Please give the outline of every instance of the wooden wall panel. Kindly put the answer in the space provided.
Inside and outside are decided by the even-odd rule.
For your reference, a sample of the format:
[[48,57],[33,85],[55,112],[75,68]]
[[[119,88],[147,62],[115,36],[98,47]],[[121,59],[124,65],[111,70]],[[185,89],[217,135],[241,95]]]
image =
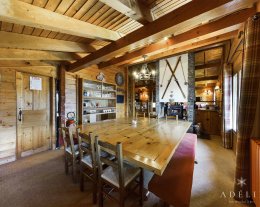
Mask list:
[[16,93],[17,95],[16,86],[16,71],[24,72],[51,77],[56,77],[56,68],[53,66],[24,66],[20,67],[19,65],[14,64],[7,67],[0,67],[0,165],[6,163],[16,160],[16,141],[17,143],[16,132],[17,122],[16,115],[17,107],[16,102],[17,104],[16,98],[17,100]]
[[74,112],[76,115],[77,118],[77,75],[72,73],[66,73],[65,78],[65,113],[65,117],[67,117],[67,113],[70,112]]
[[[204,87],[206,88],[196,89],[196,97],[202,97],[202,101],[213,101],[214,97],[214,87]],[[210,90],[210,93],[209,94],[205,93],[205,89],[206,91]]]
[[16,101],[16,97],[15,74],[15,70],[7,69],[0,69],[0,164],[6,163],[15,160],[16,156]]
[[233,63],[233,74],[235,74],[239,72],[242,68],[243,53],[242,49],[243,51],[242,45],[238,48],[238,52],[234,55],[234,59],[232,63]]

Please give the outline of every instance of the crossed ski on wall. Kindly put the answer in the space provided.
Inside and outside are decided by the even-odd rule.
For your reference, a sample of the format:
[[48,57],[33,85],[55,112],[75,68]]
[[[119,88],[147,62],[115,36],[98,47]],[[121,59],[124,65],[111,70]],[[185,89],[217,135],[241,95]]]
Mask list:
[[[162,96],[162,100],[163,99],[173,78],[174,78],[175,81],[182,94],[182,95],[186,100],[186,97],[180,85],[178,80],[175,75],[175,73],[177,69],[179,64],[181,64],[181,67],[182,65],[181,60],[181,56],[179,56],[176,64],[173,70],[168,60],[166,59],[165,58],[166,64],[167,67],[168,66],[172,74],[169,80],[168,81],[167,85]],[[182,70],[185,81],[185,85],[187,84],[183,69],[183,66],[182,69]],[[164,70],[164,74],[165,76],[165,72]],[[166,68],[165,66],[165,71],[166,69]],[[164,75],[163,78],[164,80]],[[163,80],[162,81],[163,83]],[[161,86],[162,88],[162,85]]]

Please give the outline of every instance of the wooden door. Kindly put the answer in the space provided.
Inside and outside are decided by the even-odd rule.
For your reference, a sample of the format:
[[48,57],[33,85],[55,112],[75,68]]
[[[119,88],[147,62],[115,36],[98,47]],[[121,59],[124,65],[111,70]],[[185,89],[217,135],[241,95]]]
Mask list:
[[[37,152],[43,151],[51,148],[50,137],[50,90],[49,83],[50,85],[49,77],[40,76],[17,72],[16,77],[17,99],[17,156],[21,157],[33,154]],[[41,79],[42,86],[41,90],[30,90],[30,77],[40,77]]]

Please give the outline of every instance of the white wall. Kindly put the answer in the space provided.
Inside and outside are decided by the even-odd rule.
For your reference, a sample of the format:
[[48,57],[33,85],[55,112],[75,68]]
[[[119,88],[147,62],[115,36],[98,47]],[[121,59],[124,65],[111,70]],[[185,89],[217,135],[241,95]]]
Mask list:
[[[166,66],[166,60],[164,59],[160,60],[159,63],[159,85],[160,83],[159,90],[159,96],[160,102],[169,102],[170,100],[176,102],[187,102],[188,92],[188,85],[185,85],[185,80],[188,81],[188,54],[183,54],[176,70],[175,75],[184,93],[185,97],[185,99],[183,96],[173,76],[172,79],[163,99],[162,98],[163,94],[170,79],[172,75],[172,73],[168,66]],[[180,56],[174,56],[176,57],[167,58],[172,68],[173,71],[174,69],[176,64],[179,57]],[[181,64],[183,67],[183,72],[182,69]],[[183,74],[184,71],[184,76]]]

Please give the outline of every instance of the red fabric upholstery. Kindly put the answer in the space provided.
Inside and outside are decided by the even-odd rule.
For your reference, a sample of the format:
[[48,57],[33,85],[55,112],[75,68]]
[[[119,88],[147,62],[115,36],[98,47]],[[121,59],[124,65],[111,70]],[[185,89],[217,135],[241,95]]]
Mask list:
[[148,186],[148,190],[153,193],[168,204],[173,205],[176,207],[188,207],[190,202],[192,184],[193,176],[196,142],[197,144],[197,135],[188,133],[186,134],[176,150],[171,160],[167,166],[162,176],[154,175],[150,182]]

